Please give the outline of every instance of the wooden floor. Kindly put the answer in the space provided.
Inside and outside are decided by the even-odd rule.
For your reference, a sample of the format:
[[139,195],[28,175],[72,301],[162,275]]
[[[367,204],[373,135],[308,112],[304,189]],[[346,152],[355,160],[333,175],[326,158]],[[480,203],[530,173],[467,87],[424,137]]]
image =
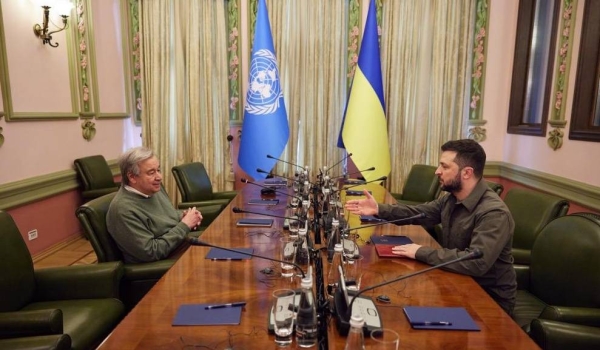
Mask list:
[[77,265],[84,264],[93,264],[97,263],[97,258],[89,241],[82,237],[76,237],[71,240],[67,241],[49,249],[48,251],[42,252],[33,257],[34,266],[36,268]]

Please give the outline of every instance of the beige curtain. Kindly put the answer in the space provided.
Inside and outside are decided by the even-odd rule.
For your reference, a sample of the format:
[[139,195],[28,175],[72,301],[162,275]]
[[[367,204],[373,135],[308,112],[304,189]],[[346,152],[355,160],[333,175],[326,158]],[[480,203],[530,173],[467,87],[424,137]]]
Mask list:
[[439,156],[439,147],[448,140],[466,137],[466,131],[463,127],[466,86],[470,77],[469,70],[470,48],[474,24],[475,0],[385,0],[383,4],[382,25],[382,65],[390,142],[392,167],[391,177],[387,184],[391,192],[401,192],[403,183],[412,165],[416,163],[437,165]]
[[[314,177],[318,167],[332,165],[343,157],[344,151],[336,147],[337,137],[341,123],[346,96],[346,67],[345,63],[347,22],[347,0],[267,0],[274,44],[278,61],[290,128],[290,138],[283,157],[293,163],[310,166]],[[290,174],[295,168],[281,164],[276,172]],[[334,171],[341,174],[341,166]]]
[[205,165],[215,191],[233,189],[233,184],[227,181],[229,161],[227,136],[228,132],[227,37],[225,2],[221,0],[189,0],[183,1],[141,0],[140,5],[140,32],[143,50],[142,61],[144,68],[142,72],[143,97],[143,142],[159,154],[163,171],[165,187],[173,199],[178,192],[170,173],[171,166],[199,160]]

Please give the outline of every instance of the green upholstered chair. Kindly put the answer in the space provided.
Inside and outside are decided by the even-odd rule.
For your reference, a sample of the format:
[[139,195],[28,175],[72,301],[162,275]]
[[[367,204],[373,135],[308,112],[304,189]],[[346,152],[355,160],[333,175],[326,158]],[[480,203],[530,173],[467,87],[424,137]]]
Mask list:
[[[598,270],[600,263],[600,217],[581,215],[577,213],[560,217],[547,224],[539,234],[532,248],[530,265],[516,266],[518,285],[516,303],[513,313],[514,320],[528,332],[534,327],[533,320],[540,319],[581,325],[591,327],[600,327],[600,274]],[[599,340],[596,332],[592,337]]]
[[[107,262],[122,261],[123,257],[122,253],[114,240],[108,231],[106,223],[106,217],[110,204],[116,193],[111,193],[85,203],[76,210],[76,215],[82,225],[83,229],[93,248],[99,262]],[[141,299],[175,262],[175,260],[169,259],[164,260],[149,263],[129,264],[124,264],[124,275],[121,281],[121,292],[120,296],[129,310],[138,303]]]
[[66,334],[70,338],[72,349],[93,349],[115,328],[125,314],[125,307],[119,299],[119,283],[123,275],[123,266],[119,262],[37,269],[34,270],[33,261],[23,238],[11,216],[4,211],[0,211],[0,296],[0,339],[12,349],[27,343],[32,347],[36,344],[56,344],[57,348],[68,339],[57,337],[29,339],[24,338]]
[[487,183],[490,188],[500,196],[502,193],[504,189],[503,185],[502,184],[486,180]]
[[436,167],[422,164],[416,164],[411,167],[411,169],[404,184],[402,193],[392,193],[392,195],[399,203],[412,205],[413,204],[419,204],[431,201],[439,196],[440,190],[439,178],[435,175]]
[[566,214],[569,208],[569,202],[562,198],[556,196],[522,188],[514,188],[509,190],[505,196],[504,200],[515,222],[515,227],[513,239],[513,247],[512,252],[515,264],[529,264],[530,260],[531,249],[537,236],[546,225],[553,220]]
[[66,334],[57,334],[53,335],[36,336],[0,339],[0,349],[15,350],[71,350],[71,338]]
[[85,201],[96,198],[109,193],[117,191],[120,185],[119,183],[115,183],[112,173],[105,159],[102,155],[96,155],[77,159],[74,162],[75,169],[82,186],[82,196]]
[[[204,166],[201,162],[192,162],[172,167],[172,171],[182,199],[178,204],[178,208],[182,209],[195,207],[202,212],[203,218],[203,224],[212,222],[237,194],[236,191],[213,192],[212,184]],[[215,212],[215,206],[221,206]]]
[[594,327],[568,323],[539,319],[534,319],[531,324],[530,336],[542,349],[549,350],[562,350],[566,349],[591,350],[595,350],[600,349],[600,327]]

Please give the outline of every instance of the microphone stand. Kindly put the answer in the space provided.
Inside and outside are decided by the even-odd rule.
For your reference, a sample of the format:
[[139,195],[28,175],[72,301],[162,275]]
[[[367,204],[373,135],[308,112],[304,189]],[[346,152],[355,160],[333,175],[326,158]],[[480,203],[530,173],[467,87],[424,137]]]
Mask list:
[[284,195],[290,197],[299,199],[300,202],[301,198],[297,196],[291,195],[290,194],[286,192],[282,192],[275,189],[271,187],[252,182],[244,178],[243,178],[239,180],[243,183],[249,184],[264,188],[271,190],[275,193]]
[[363,172],[369,171],[373,171],[377,168],[374,167],[369,168],[365,169],[350,173],[335,177],[333,177],[329,180],[332,180],[344,178],[347,176],[358,174],[360,174]]
[[275,157],[271,155],[267,154],[266,158],[272,159],[285,163],[295,166],[302,169],[302,170],[306,170],[306,168],[301,166],[294,163],[289,162]]
[[365,225],[357,226],[359,227],[346,228],[340,231],[344,234],[346,234],[351,231],[354,230],[362,229],[392,223],[397,223],[414,220],[424,218],[427,216],[424,213],[420,213],[415,215],[408,217],[392,220],[381,221],[376,223]]
[[383,181],[387,180],[387,176],[382,176],[382,177],[362,183],[346,187],[341,188],[334,192],[340,192],[343,190],[348,190],[348,189],[363,185],[368,184],[374,182]]
[[280,175],[271,173],[271,172],[266,171],[260,168],[258,168],[255,170],[259,173],[269,174],[274,176],[280,178],[286,179],[292,181],[296,181],[296,179]]
[[205,246],[223,250],[250,256],[271,261],[283,263],[288,265],[292,265],[302,274],[302,278],[305,278],[305,274],[301,267],[295,263],[291,262],[287,262],[277,259],[268,257],[246,252],[214,245],[213,245],[204,241],[199,240],[198,238],[192,237],[188,237],[188,244],[196,246]]
[[333,165],[329,167],[328,168],[327,172],[326,173],[330,170],[338,165],[348,158],[352,156],[352,153],[348,153],[347,155]]

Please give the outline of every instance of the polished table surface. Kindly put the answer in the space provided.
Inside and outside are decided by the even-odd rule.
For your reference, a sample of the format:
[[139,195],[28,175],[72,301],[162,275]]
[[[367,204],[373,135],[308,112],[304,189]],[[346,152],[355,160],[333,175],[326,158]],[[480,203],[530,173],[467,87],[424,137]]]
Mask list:
[[[105,349],[275,349],[274,336],[267,333],[267,323],[272,291],[281,288],[298,288],[299,282],[280,277],[279,263],[257,258],[239,261],[213,261],[205,259],[209,247],[191,246],[170,270],[123,320],[100,346]],[[470,277],[440,270],[436,270],[366,292],[366,296],[374,297],[384,294],[391,298],[391,304],[377,304],[385,328],[391,328],[400,334],[400,349],[461,349],[474,348],[497,349],[536,349],[536,345],[520,328]],[[248,199],[260,198],[260,187],[247,185],[225,210],[200,237],[203,241],[226,247],[253,247],[255,254],[278,258],[278,238],[288,233],[282,229],[283,219],[274,218],[273,227],[235,227],[236,220],[247,217],[264,218],[258,215],[232,213],[231,208],[235,206],[253,211],[276,215],[285,215],[285,208],[288,198],[279,194],[280,203],[273,207],[247,205]],[[431,246],[439,246],[420,226],[398,226],[387,224],[355,231],[363,259],[363,288],[423,269],[429,266],[413,260],[400,258],[379,258],[368,240],[372,234],[408,235],[415,243]],[[402,311],[403,306],[465,307],[482,331],[412,330]],[[246,301],[240,324],[229,326],[171,326],[180,304],[212,303],[219,304],[233,301]],[[339,336],[333,319],[328,319],[328,349],[344,349],[345,337]],[[393,202],[393,198],[381,186],[370,184],[355,188],[368,187],[379,202]],[[352,214],[348,220],[351,227],[360,227],[360,221]],[[275,270],[275,275],[267,275],[261,271],[269,267]],[[370,339],[364,337],[367,348],[371,345]],[[295,342],[288,348],[297,348]],[[329,268],[325,259],[324,269]]]

